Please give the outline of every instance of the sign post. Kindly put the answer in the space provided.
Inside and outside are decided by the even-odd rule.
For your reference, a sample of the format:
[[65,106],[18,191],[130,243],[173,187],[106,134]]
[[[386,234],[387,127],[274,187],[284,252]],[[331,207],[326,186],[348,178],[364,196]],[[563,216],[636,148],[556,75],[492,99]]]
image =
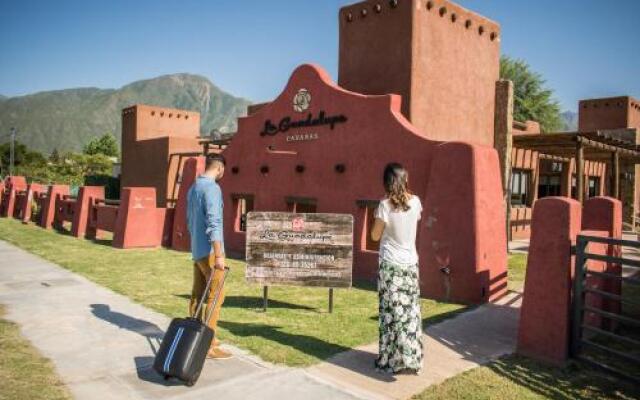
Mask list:
[[268,286],[277,285],[289,285],[323,287],[329,288],[329,312],[333,312],[334,300],[334,288],[347,288],[352,286],[353,243],[353,217],[348,214],[297,213],[279,212],[250,212],[247,216],[247,224],[246,259],[247,263],[246,278],[248,282],[263,285],[263,308],[266,312],[268,305]]

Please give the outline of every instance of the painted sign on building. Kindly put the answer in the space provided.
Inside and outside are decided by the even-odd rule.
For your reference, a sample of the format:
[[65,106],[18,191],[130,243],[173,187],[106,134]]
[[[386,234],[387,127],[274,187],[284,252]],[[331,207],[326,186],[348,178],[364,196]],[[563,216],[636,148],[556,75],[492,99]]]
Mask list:
[[353,248],[353,216],[348,214],[333,214],[311,213],[306,214],[283,212],[250,212],[247,217],[247,226],[246,259],[247,263],[246,278],[248,282],[266,285],[291,285],[325,287],[350,287],[352,282]]

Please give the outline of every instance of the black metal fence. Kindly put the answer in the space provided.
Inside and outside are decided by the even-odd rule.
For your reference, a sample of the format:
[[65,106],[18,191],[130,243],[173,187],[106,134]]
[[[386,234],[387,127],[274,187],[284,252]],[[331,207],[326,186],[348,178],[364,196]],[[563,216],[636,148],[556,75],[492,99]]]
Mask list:
[[[602,237],[578,235],[575,249],[575,277],[573,291],[573,312],[571,350],[573,357],[597,366],[617,375],[640,382],[640,251],[638,259],[622,256],[622,246],[640,250],[640,242]],[[606,255],[589,253],[589,243],[607,244],[609,250]],[[606,263],[607,267],[602,270],[588,269],[588,260],[594,260]]]

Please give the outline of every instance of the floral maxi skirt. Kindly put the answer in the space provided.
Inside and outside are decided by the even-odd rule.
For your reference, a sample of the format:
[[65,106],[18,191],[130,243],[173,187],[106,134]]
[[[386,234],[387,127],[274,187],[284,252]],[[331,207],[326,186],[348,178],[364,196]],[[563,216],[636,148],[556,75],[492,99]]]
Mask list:
[[375,363],[377,369],[387,372],[395,373],[405,369],[417,372],[421,371],[423,355],[421,339],[422,333],[419,292],[418,265],[400,265],[382,261],[379,266],[378,277],[379,307],[379,355]]

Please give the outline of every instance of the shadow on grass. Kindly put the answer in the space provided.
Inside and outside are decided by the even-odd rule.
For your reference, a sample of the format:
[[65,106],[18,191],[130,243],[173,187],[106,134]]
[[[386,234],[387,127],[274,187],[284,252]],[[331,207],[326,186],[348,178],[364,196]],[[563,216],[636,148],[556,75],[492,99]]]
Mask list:
[[91,239],[91,242],[95,244],[110,247],[112,247],[113,240],[111,239]]
[[357,279],[359,280],[354,280],[352,284],[353,288],[359,289],[361,290],[377,292],[377,284],[375,280],[371,280]]
[[280,344],[284,346],[288,346],[318,359],[323,360],[335,354],[349,350],[350,348],[322,340],[312,336],[289,333],[281,330],[282,327],[257,323],[241,323],[225,321],[219,321],[219,325],[233,334],[242,337],[260,337]]
[[[84,239],[87,240],[94,244],[101,245],[109,247],[112,247],[113,239],[99,238],[89,239],[91,238],[88,238]],[[71,231],[71,227],[67,228],[63,227],[57,227],[53,226],[53,231],[63,236],[74,237]]]
[[556,368],[543,365],[525,357],[517,356],[509,356],[488,364],[487,367],[497,374],[546,398],[555,400],[584,399],[617,399],[640,398],[640,388],[627,381],[622,380],[590,367],[583,363],[573,361],[563,368]]
[[[225,308],[262,309],[263,305],[263,298],[256,296],[225,296],[223,307]],[[308,306],[279,301],[278,300],[268,299],[268,308],[299,309],[320,312],[321,310],[315,307]],[[174,294],[174,296],[188,300],[192,297],[188,294]]]

